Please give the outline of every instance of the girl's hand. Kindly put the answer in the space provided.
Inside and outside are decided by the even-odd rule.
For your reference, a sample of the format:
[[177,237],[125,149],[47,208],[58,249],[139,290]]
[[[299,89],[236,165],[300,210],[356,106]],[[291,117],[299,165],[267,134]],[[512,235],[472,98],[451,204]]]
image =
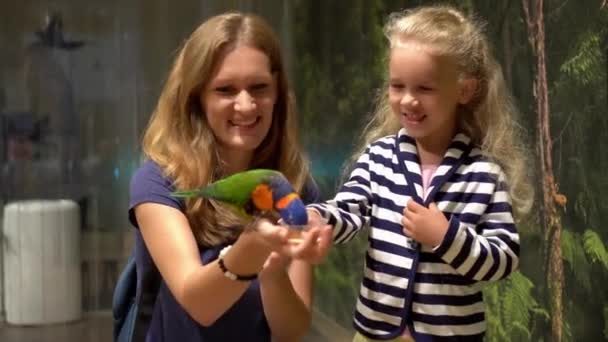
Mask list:
[[291,243],[288,253],[292,258],[302,260],[314,265],[322,263],[331,249],[333,234],[332,226],[327,224],[325,221],[317,211],[312,209],[308,209],[308,223],[305,229],[303,229],[299,235],[300,241],[297,243]]
[[448,229],[449,223],[445,216],[438,208],[435,203],[431,203],[427,208],[410,199],[403,211],[402,225],[404,234],[420,243],[431,247],[435,247],[441,244]]
[[307,209],[308,219],[307,229],[316,228],[322,228],[326,226],[327,226],[327,222],[323,219],[317,210],[311,209]]

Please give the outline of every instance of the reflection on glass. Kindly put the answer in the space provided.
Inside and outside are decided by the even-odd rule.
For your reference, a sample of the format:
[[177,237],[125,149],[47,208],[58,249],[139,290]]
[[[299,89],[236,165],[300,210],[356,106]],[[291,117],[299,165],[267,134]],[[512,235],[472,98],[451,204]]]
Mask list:
[[[108,309],[115,279],[131,248],[131,233],[126,216],[129,178],[140,162],[139,140],[178,44],[202,19],[229,9],[254,11],[268,19],[282,36],[301,115],[302,138],[313,162],[312,169],[327,198],[333,194],[346,158],[358,140],[358,133],[366,122],[378,88],[384,84],[384,38],[380,29],[389,12],[407,6],[432,3],[428,1],[327,1],[271,0],[207,1],[185,0],[176,5],[166,0],[107,2],[65,0],[49,8],[47,2],[21,1],[0,1],[2,17],[0,69],[0,190],[2,204],[24,198],[72,198],[80,204],[82,237],[83,305],[86,310]],[[604,285],[608,274],[605,247],[608,232],[604,226],[608,213],[603,194],[608,192],[606,147],[608,142],[607,87],[608,11],[601,1],[545,3],[547,74],[555,177],[566,203],[557,207],[563,223],[564,293],[563,300],[566,335],[573,340],[599,340],[606,339],[608,308]],[[549,329],[547,316],[551,311],[543,296],[548,287],[543,276],[545,242],[538,217],[523,225],[521,278],[514,278],[502,287],[489,289],[490,329],[494,337],[503,334],[512,340],[541,340]],[[536,102],[533,91],[536,61],[530,49],[528,28],[521,19],[521,3],[501,0],[496,2],[449,1],[477,13],[488,22],[487,30],[522,113],[522,121],[530,133],[529,144],[536,144]],[[317,269],[317,309],[349,330],[361,274],[365,236],[347,245],[336,247],[325,264]]]

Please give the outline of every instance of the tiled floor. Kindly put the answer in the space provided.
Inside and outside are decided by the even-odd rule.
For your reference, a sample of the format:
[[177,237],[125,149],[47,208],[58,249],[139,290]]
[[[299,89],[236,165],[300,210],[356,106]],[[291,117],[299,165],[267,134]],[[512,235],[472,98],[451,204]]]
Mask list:
[[[0,323],[0,342],[7,342],[112,342],[112,320],[110,312],[89,313],[82,320],[67,324],[58,324],[54,325],[25,327],[11,325]],[[335,327],[331,327],[324,323],[317,320],[313,324],[313,328],[310,334],[301,342],[340,342],[348,340],[343,333],[341,337],[335,334],[341,329]],[[333,337],[326,337],[331,333]]]
[[112,342],[112,324],[110,312],[88,314],[81,320],[76,322],[65,324],[59,324],[40,326],[17,326],[0,323],[0,341],[5,342],[106,342]]

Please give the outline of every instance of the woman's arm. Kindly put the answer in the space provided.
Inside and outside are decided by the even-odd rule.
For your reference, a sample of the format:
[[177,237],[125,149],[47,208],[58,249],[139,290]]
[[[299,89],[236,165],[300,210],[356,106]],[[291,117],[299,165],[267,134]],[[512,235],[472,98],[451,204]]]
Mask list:
[[311,265],[303,261],[293,260],[287,269],[285,269],[286,258],[273,253],[266,264],[260,276],[260,285],[264,312],[269,324],[274,341],[298,341],[309,331],[312,317],[313,270]]
[[[212,324],[228,310],[242,295],[251,282],[234,281],[225,277],[216,261],[203,265],[201,261],[199,249],[186,217],[181,211],[168,206],[152,203],[142,203],[135,208],[136,218],[146,245],[165,282],[180,305],[201,325],[208,326]],[[254,230],[243,233],[228,252],[224,260],[226,267],[233,273],[244,275],[258,273],[271,252],[272,239],[278,244],[286,237],[278,230],[265,229],[264,236]]]

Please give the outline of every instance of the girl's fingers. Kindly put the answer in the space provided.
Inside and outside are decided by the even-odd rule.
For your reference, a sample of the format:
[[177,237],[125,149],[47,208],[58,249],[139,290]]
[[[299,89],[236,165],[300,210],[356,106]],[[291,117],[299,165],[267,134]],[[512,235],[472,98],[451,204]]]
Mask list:
[[404,226],[402,230],[405,236],[410,237],[408,238],[413,238],[413,233],[409,229]]
[[404,217],[408,218],[410,221],[414,220],[414,218],[416,214],[412,211],[408,209],[404,210]]
[[418,203],[413,199],[410,199],[407,203],[406,208],[413,212],[417,212],[421,209],[424,209],[424,206],[423,206]]
[[330,251],[332,243],[333,233],[332,227],[330,225],[326,225],[320,228],[313,228],[306,232],[302,241],[302,242],[289,248],[288,255],[295,259],[300,259],[312,264],[318,264],[322,262]]
[[318,264],[322,262],[326,257],[328,255],[332,245],[333,239],[333,230],[331,225],[325,225],[320,232],[317,242],[315,254],[311,262],[314,264]]
[[308,219],[309,217],[308,224],[308,229],[316,227],[319,228],[326,224],[325,220],[323,219],[317,210],[311,209],[307,209]]
[[404,228],[410,229],[414,228],[413,227],[411,220],[406,216],[404,216],[401,221]]
[[403,226],[403,233],[407,236],[411,238],[414,238],[414,225],[413,225],[411,220],[404,216],[401,221]]

